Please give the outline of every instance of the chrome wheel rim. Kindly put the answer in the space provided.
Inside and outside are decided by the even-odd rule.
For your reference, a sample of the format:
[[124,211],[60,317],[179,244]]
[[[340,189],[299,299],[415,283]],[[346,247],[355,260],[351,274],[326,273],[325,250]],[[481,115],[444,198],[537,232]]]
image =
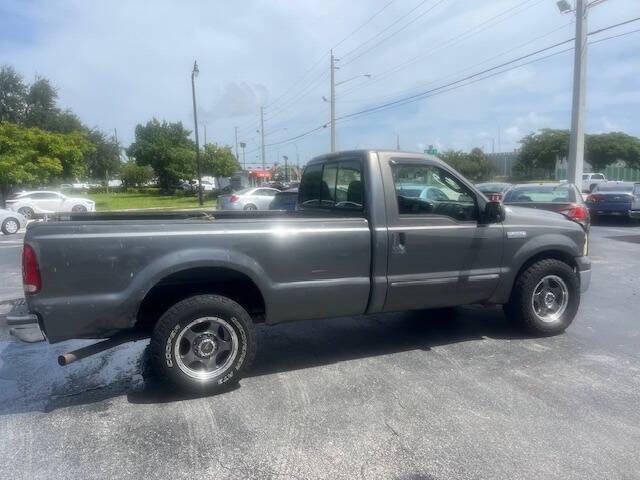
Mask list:
[[549,275],[542,278],[533,291],[531,302],[534,313],[540,320],[546,323],[556,322],[562,317],[568,305],[569,297],[568,287],[563,279],[556,275]]
[[13,234],[17,233],[19,229],[19,225],[17,221],[13,219],[8,219],[5,223],[5,229],[8,233]]
[[235,331],[226,320],[216,317],[201,317],[188,324],[179,334],[174,345],[174,355],[177,365],[181,371],[190,377],[204,382],[216,377],[226,370],[234,361],[238,352],[238,337]]

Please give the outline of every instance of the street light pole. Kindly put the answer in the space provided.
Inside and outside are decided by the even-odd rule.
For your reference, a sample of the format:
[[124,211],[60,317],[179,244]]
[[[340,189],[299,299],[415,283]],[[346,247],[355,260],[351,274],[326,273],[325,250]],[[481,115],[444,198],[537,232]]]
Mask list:
[[331,153],[335,152],[336,148],[336,141],[335,118],[335,58],[333,54],[333,49],[331,49],[330,54],[330,79],[331,83],[330,94],[330,111],[331,119],[330,117],[331,129]]
[[235,150],[236,160],[240,161],[239,160],[238,149],[238,126],[234,127],[235,133]]
[[587,24],[588,6],[585,0],[576,0],[576,25],[573,82],[571,130],[568,160],[568,167],[567,178],[570,183],[581,186],[584,164],[584,116],[586,81],[587,39]]
[[265,158],[264,125],[264,108],[262,105],[260,108],[260,121],[261,127],[260,125],[261,143],[261,154],[262,166],[263,172],[265,169]]
[[197,111],[195,89],[195,78],[199,72],[198,66],[195,60],[191,76],[192,88],[193,109],[194,119],[195,132],[196,152],[196,160],[198,180],[198,191],[199,205],[202,207],[203,203],[201,177],[200,153],[199,146],[198,123],[197,116]]
[[247,169],[246,168],[246,164],[245,151],[246,143],[244,142],[240,142],[240,146],[242,150],[243,155],[242,159],[243,165],[243,170]]
[[285,182],[289,182],[288,163],[288,157],[287,155],[283,155],[284,162],[285,176]]

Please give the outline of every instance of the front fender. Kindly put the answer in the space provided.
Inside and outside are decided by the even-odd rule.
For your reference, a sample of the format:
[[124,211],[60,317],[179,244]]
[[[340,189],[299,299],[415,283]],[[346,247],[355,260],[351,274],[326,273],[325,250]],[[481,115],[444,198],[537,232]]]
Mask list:
[[565,256],[573,258],[582,255],[582,246],[577,244],[570,236],[562,233],[549,232],[536,235],[530,238],[520,239],[511,239],[507,236],[505,243],[505,250],[504,263],[500,282],[490,302],[501,304],[508,302],[514,284],[518,274],[523,266],[534,257],[544,257],[546,252],[550,257]]

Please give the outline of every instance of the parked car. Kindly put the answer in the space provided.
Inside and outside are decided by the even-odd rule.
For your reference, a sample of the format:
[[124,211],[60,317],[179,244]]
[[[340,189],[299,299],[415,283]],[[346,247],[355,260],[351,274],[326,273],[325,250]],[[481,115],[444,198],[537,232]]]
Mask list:
[[512,186],[506,193],[503,200],[504,204],[550,211],[559,213],[580,224],[588,231],[590,224],[590,215],[581,193],[574,185],[564,182],[559,183],[521,184]]
[[295,210],[298,198],[298,188],[292,188],[287,190],[276,193],[269,207],[270,210],[280,210],[293,211]]
[[634,191],[637,185],[632,182],[616,181],[606,181],[608,182],[598,184],[587,198],[586,203],[592,216],[627,216],[631,217],[632,205],[634,198]]
[[90,212],[95,211],[95,202],[85,198],[77,197],[69,197],[56,191],[32,191],[19,194],[6,202],[10,209],[19,213],[28,218],[38,214],[47,214],[59,212]]
[[25,228],[27,224],[27,219],[22,215],[16,212],[10,210],[0,209],[0,231],[5,235],[9,235],[16,234],[21,228]]
[[[110,340],[59,356],[61,366],[131,339],[151,336],[150,353],[158,375],[180,386],[200,392],[219,392],[240,379],[256,355],[256,323],[277,324],[282,322],[474,304],[502,304],[508,317],[536,335],[559,334],[571,324],[578,310],[581,293],[588,288],[591,274],[586,231],[577,223],[555,213],[490,202],[468,181],[435,157],[392,151],[350,151],[321,156],[310,161],[302,175],[297,212],[218,212],[198,218],[193,212],[169,212],[144,216],[137,213],[110,214],[68,215],[28,225],[23,246],[23,280],[27,304],[17,304],[6,318],[8,325],[34,325],[42,329],[48,341],[54,343],[74,338],[106,338]],[[436,202],[403,195],[406,183],[451,193],[448,201]],[[337,189],[346,189],[346,200],[337,199]]]
[[632,205],[629,215],[632,219],[636,219],[640,220],[640,182],[634,184],[633,196]]
[[607,181],[606,176],[602,173],[584,173],[582,176],[582,183],[581,188],[582,192],[588,193],[592,192],[596,185]]
[[511,187],[511,183],[497,182],[490,182],[486,183],[475,184],[476,186],[490,201],[494,201],[501,202],[505,192]]
[[260,187],[256,188],[249,188],[227,195],[219,195],[217,204],[219,210],[268,210],[270,204],[279,190],[273,188]]

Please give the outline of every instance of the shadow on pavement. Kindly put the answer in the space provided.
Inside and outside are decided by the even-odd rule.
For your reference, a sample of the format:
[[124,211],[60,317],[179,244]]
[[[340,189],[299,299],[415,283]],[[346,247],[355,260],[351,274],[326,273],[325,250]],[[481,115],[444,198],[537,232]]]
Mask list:
[[[252,368],[246,376],[252,377],[333,364],[350,360],[417,350],[429,351],[432,347],[487,338],[508,339],[527,338],[507,321],[499,307],[465,307],[459,308],[296,322],[275,326],[259,325],[257,329],[258,351]],[[108,407],[103,402],[126,394],[130,403],[165,403],[197,398],[203,395],[183,393],[155,378],[151,372],[145,341],[126,344],[63,368],[56,365],[56,358],[59,353],[88,343],[69,342],[53,345],[42,343],[28,345],[14,341],[8,341],[0,352],[0,415],[37,411],[49,412],[61,408],[83,405],[101,411]]]
[[[464,308],[413,312],[298,322],[275,326],[260,326],[258,330],[258,351],[251,370],[245,377],[252,377],[327,365],[355,359],[384,355],[413,350],[429,351],[432,347],[481,339],[487,337],[498,339],[517,339],[528,338],[506,320],[500,308],[466,307]],[[129,393],[128,400],[133,403],[164,403],[201,397],[200,395],[180,393],[153,377],[147,377],[144,391]]]

